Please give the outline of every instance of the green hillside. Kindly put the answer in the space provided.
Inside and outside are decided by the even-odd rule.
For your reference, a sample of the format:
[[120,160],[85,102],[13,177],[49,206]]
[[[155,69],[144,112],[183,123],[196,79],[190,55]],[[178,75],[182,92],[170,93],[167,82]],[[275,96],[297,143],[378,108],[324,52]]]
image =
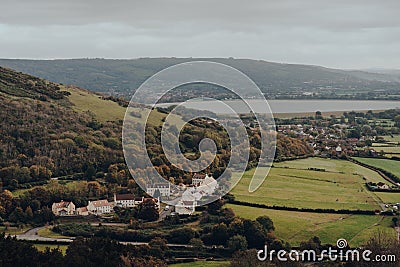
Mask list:
[[[105,100],[77,88],[66,91],[63,86],[28,75],[19,73],[5,68],[0,68],[0,141],[0,177],[4,188],[16,188],[19,184],[34,183],[47,180],[51,177],[81,173],[85,173],[89,167],[97,171],[107,171],[110,164],[123,162],[120,136],[124,109],[114,102]],[[97,106],[110,108],[107,117]],[[79,103],[77,95],[83,96]],[[113,114],[110,110],[115,110]]]

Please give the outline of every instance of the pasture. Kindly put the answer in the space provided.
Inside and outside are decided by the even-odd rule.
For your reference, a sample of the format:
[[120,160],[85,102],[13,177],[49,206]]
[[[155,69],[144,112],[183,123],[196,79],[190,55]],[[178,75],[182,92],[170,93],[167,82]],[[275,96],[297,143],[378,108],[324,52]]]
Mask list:
[[237,205],[227,204],[227,208],[232,208],[236,215],[244,218],[253,219],[263,215],[269,216],[274,223],[276,236],[281,239],[288,242],[293,246],[298,246],[300,242],[308,240],[314,236],[318,236],[323,243],[335,244],[338,238],[345,238],[351,246],[359,246],[363,244],[378,231],[384,231],[393,236],[397,235],[394,229],[390,228],[391,218],[387,217],[362,215],[323,214],[317,213],[299,212],[275,210],[258,208]]
[[[248,186],[255,169],[245,172],[243,177],[231,192],[237,200],[253,203],[302,208],[343,209],[358,210],[356,209],[369,210],[381,209],[379,205],[381,201],[376,195],[368,191],[364,185],[366,181],[372,181],[377,182],[385,180],[381,177],[376,172],[347,161],[316,158],[303,159],[278,163],[274,163],[274,167],[270,171],[266,179],[259,189],[251,193],[248,192]],[[307,168],[314,168],[325,169],[325,171],[318,171],[310,170]]]
[[368,165],[383,169],[397,176],[398,177],[400,177],[400,161],[391,160],[387,159],[367,158],[361,158],[357,157],[356,160],[357,160]]

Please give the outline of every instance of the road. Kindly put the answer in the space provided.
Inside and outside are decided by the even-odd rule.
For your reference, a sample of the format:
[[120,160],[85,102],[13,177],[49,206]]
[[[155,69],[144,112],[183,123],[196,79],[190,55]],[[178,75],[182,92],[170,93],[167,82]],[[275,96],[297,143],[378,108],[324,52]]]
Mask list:
[[[63,243],[68,243],[73,242],[75,238],[74,237],[66,238],[53,238],[43,237],[38,235],[38,231],[46,227],[47,226],[41,226],[43,227],[39,227],[31,229],[22,234],[18,235],[15,237],[19,240],[35,241]],[[142,245],[148,245],[148,242],[119,242],[122,244],[126,245],[128,244],[137,246]],[[191,247],[191,245],[179,244],[167,244],[167,246],[176,247]]]
[[16,235],[16,238],[20,240],[38,241],[51,242],[58,242],[63,243],[67,242],[71,242],[75,239],[73,237],[69,238],[53,238],[43,237],[38,235],[38,231],[46,227],[47,226],[43,226],[41,227],[37,227],[29,230],[22,234],[18,235]]

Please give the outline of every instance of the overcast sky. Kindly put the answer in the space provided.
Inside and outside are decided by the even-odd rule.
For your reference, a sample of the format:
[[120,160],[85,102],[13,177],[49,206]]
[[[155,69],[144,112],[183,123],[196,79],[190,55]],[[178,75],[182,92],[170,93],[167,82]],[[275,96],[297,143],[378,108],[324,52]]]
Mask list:
[[37,59],[94,57],[111,58],[164,57],[224,57],[249,58],[288,63],[302,63],[341,68],[400,68],[400,0],[394,0],[346,0],[253,0],[249,1],[225,0],[125,0],[121,1],[89,0],[0,0],[0,58],[32,58]]

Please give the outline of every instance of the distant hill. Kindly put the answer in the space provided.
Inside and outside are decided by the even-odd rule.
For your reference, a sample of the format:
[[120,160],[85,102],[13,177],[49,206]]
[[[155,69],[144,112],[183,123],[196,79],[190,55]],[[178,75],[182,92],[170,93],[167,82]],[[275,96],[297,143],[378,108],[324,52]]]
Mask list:
[[44,60],[26,60],[0,59],[0,65],[31,74],[58,83],[75,85],[97,92],[101,92],[116,96],[122,96],[128,98],[140,84],[153,74],[169,66],[189,61],[200,60],[206,60],[218,62],[232,66],[242,71],[255,81],[268,98],[315,98],[348,99],[400,99],[400,80],[397,76],[390,73],[374,73],[370,71],[347,71],[308,65],[284,64],[269,62],[260,60],[211,58],[142,58],[129,60],[97,59]]

